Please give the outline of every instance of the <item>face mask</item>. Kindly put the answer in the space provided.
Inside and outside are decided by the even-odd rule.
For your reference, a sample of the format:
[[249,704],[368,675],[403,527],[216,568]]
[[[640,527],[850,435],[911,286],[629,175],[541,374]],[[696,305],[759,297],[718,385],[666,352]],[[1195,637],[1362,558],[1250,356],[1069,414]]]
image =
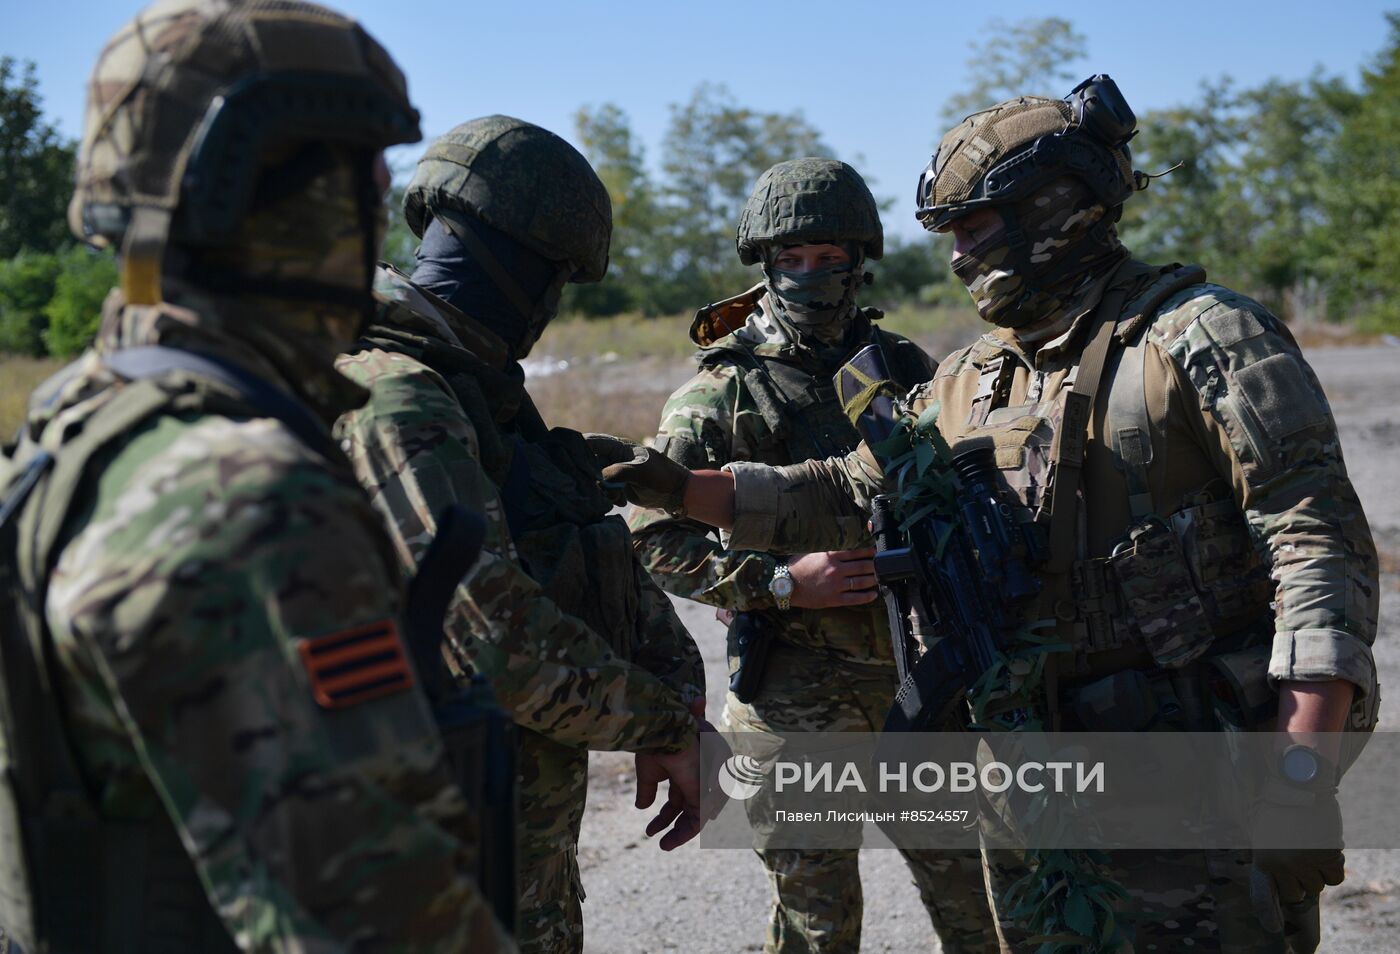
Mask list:
[[769,272],[768,286],[791,322],[799,328],[824,338],[843,333],[851,315],[855,288],[863,272],[862,266],[847,264],[830,268],[801,272],[786,271],[774,269]]
[[1113,228],[1099,225],[1107,212],[1078,180],[1064,176],[1007,209],[1026,237],[1020,249],[1012,251],[1004,231],[982,242],[952,262],[952,271],[965,284],[981,318],[998,326],[1015,329],[1050,322],[1061,316],[1087,278],[1124,254]]

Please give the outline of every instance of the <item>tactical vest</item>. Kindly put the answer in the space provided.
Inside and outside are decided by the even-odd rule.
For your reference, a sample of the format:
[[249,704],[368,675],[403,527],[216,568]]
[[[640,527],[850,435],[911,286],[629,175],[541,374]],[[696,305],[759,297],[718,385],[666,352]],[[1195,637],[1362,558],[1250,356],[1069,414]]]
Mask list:
[[[748,393],[777,445],[757,463],[778,466],[842,456],[857,448],[862,438],[845,414],[830,375],[815,375],[778,356],[761,354],[730,337],[700,352],[701,367],[730,365],[739,373],[742,390]],[[761,612],[771,631],[790,644],[850,661],[893,663],[893,655],[884,610],[874,606]],[[931,371],[922,352],[907,339],[873,327],[870,341],[880,345],[898,389],[904,394],[930,378]],[[667,447],[664,452],[678,460],[685,449]]]
[[[845,455],[859,446],[860,436],[843,411],[830,375],[814,374],[779,356],[761,354],[731,337],[698,353],[701,368],[726,364],[739,370],[743,389],[749,394],[769,431],[784,449],[783,459],[766,459],[760,462],[775,466]],[[896,384],[906,392],[929,379],[931,372],[918,348],[904,338],[874,327],[870,341],[881,346]]]
[[[1125,481],[1131,522],[1108,557],[1084,557],[1079,509],[1085,504],[1075,496],[1079,467],[1065,465],[1071,454],[1082,460],[1087,410],[1067,424],[1067,404],[1075,399],[1067,385],[1052,400],[1005,407],[1015,357],[1004,353],[985,355],[972,408],[968,433],[992,436],[1003,483],[1044,533],[1052,556],[1042,573],[1047,585],[1035,616],[1055,620],[1057,632],[1074,647],[1077,662],[1067,677],[1093,674],[1096,654],[1137,648],[1163,669],[1184,669],[1230,637],[1254,631],[1269,617],[1270,579],[1228,486],[1212,484],[1185,502],[1152,500],[1146,469],[1160,449],[1152,446],[1144,373],[1149,327],[1158,307],[1174,294],[1205,279],[1200,269],[1182,268],[1160,274],[1107,322],[1117,322],[1105,360],[1110,376],[1091,403],[1104,408],[1103,439]],[[1083,354],[1071,377],[1098,376]],[[1097,490],[1085,486],[1083,500],[1094,500]],[[1058,507],[1068,507],[1068,518],[1054,519]],[[1052,492],[1063,482],[1063,496]]]
[[[311,448],[349,468],[310,412],[279,391],[231,365],[165,347],[131,348],[106,357],[103,363],[127,381],[89,400],[88,414],[80,428],[71,420],[59,442],[27,438],[0,462],[0,702],[0,769],[0,932],[29,952],[237,951],[174,827],[162,812],[148,819],[114,819],[100,815],[83,780],[56,694],[58,668],[44,615],[47,587],[69,516],[93,476],[90,464],[116,450],[142,423],[167,413],[279,418]],[[57,402],[63,383],[78,369],[76,363],[42,386],[37,400]]]
[[475,354],[469,343],[454,347],[405,330],[405,305],[391,302],[366,335],[365,342],[413,357],[440,375],[453,392],[477,433],[479,462],[498,490],[521,565],[561,610],[584,621],[624,658],[632,658],[639,634],[641,589],[640,570],[634,560],[630,532],[621,516],[609,515],[613,505],[602,492],[597,464],[579,432],[563,428],[547,428],[523,387],[523,380]]

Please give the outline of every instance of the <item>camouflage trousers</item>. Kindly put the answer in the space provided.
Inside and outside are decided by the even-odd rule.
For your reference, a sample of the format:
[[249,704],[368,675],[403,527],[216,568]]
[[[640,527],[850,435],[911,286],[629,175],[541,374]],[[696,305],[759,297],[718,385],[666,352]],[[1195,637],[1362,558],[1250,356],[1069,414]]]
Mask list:
[[[836,661],[780,642],[773,647],[759,694],[747,706],[729,694],[724,715],[725,728],[737,732],[866,732],[880,729],[896,690],[893,668]],[[855,952],[859,950],[863,904],[856,849],[758,850],[774,893],[765,952],[772,954]],[[995,929],[985,890],[980,852],[972,848],[959,851],[901,851],[946,954],[997,951]],[[744,804],[756,827],[772,817],[771,790],[763,790]]]
[[518,863],[519,907],[517,940],[521,954],[579,954],[584,946],[581,904],[584,896],[577,861],[577,845],[586,802],[588,759],[587,750],[560,745],[536,733],[520,729],[518,750],[519,814],[517,843]]
[[[1244,850],[1174,851],[1108,851],[1108,863],[1099,870],[1125,888],[1131,897],[1123,906],[1130,943],[1120,947],[1120,954],[1160,951],[1219,952],[1223,954],[1293,954],[1298,949],[1287,944],[1283,935],[1267,931],[1256,916],[1250,892],[1251,854]],[[1000,902],[1007,888],[1026,872],[1020,853],[1009,849],[987,850],[989,884],[998,910],[998,931],[1007,949],[1015,954],[1034,954],[1042,945],[1029,941],[1027,932],[1009,920]],[[1298,917],[1311,920],[1316,931],[1318,907],[1316,900]],[[989,813],[983,813],[984,826]]]

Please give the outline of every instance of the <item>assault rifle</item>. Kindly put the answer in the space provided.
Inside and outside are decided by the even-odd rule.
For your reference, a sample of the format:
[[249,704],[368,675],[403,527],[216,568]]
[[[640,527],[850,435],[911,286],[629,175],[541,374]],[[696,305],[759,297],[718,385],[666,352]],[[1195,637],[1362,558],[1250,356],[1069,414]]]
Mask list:
[[[1020,521],[997,487],[994,448],[988,436],[961,440],[953,449],[951,464],[959,486],[953,513],[932,513],[905,527],[896,499],[888,494],[875,497],[872,512],[876,575],[886,604],[900,685],[884,731],[933,731],[953,715],[969,691],[994,664],[1020,626],[1022,605],[1040,591],[1042,584],[1030,568],[1042,559],[1045,547],[1034,524]],[[883,470],[889,475],[888,444],[903,414],[880,348],[870,345],[857,353],[835,376],[836,389],[844,408]],[[1024,721],[1024,712],[1011,709],[1012,722]]]
[[479,840],[477,882],[500,923],[514,935],[516,926],[515,791],[515,749],[512,721],[498,705],[486,679],[476,674],[465,685],[450,671],[442,654],[444,619],[457,585],[480,554],[486,526],[482,517],[454,504],[439,514],[436,532],[409,587],[404,617],[407,638],[419,678],[441,733],[450,769],[477,821]]

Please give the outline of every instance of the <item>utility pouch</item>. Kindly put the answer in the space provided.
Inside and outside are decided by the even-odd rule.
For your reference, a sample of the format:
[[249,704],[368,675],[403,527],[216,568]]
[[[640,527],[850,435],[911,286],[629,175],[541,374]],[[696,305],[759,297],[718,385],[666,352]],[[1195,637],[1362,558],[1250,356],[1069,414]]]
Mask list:
[[766,622],[757,613],[741,612],[735,615],[729,627],[730,663],[731,670],[729,688],[739,702],[748,704],[756,697],[761,687],[774,637]]
[[1185,553],[1176,534],[1160,519],[1152,517],[1134,527],[1126,540],[1115,548],[1110,560],[1124,602],[1132,617],[1138,637],[1158,665],[1164,668],[1180,668],[1198,658],[1209,649],[1214,635],[1209,619],[1193,584]]
[[1144,731],[1157,720],[1159,709],[1149,679],[1142,671],[1130,669],[1113,673],[1068,693],[1067,702],[1085,731]]
[[1253,730],[1277,715],[1278,696],[1269,683],[1267,672],[1272,649],[1268,643],[1246,649],[1219,655],[1207,660],[1210,670],[1209,680],[1213,705],[1217,720],[1227,729]]
[[1180,540],[1198,591],[1218,618],[1227,619],[1259,614],[1272,598],[1273,587],[1267,569],[1254,546],[1240,510],[1232,497],[1194,504],[1179,511],[1169,518],[1172,528]]

